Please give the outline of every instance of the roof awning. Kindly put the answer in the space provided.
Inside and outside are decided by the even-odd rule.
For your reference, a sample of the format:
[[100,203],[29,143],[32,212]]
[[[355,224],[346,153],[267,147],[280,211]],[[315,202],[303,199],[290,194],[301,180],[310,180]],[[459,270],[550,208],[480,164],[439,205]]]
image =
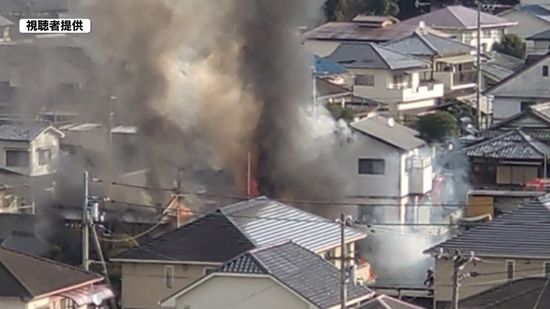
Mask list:
[[472,55],[461,55],[459,56],[449,57],[436,60],[439,62],[443,62],[453,64],[457,64],[464,63],[473,62],[477,59]]
[[71,299],[76,303],[79,307],[84,305],[93,304],[99,305],[106,300],[114,297],[114,293],[108,286],[104,285],[95,285],[87,287],[69,291],[61,294],[61,296]]

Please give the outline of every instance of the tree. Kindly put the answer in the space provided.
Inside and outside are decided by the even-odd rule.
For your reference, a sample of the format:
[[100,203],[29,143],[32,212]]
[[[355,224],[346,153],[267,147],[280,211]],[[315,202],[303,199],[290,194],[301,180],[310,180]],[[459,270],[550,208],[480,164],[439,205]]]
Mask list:
[[430,142],[441,142],[448,138],[452,137],[457,136],[458,132],[458,128],[457,119],[447,112],[439,111],[434,113],[423,116],[419,118],[416,124],[416,128],[421,134],[423,138]]
[[326,0],[323,7],[326,19],[330,21],[338,20],[341,21],[351,20],[356,16],[360,14],[377,15],[387,15],[394,16],[399,13],[399,6],[397,2],[399,0]]
[[493,48],[497,51],[509,55],[520,58],[524,58],[526,53],[525,48],[525,42],[521,38],[514,34],[506,34],[500,43],[495,43]]
[[343,119],[344,120],[348,122],[354,121],[353,120],[355,116],[354,112],[351,108],[347,107],[343,107],[339,104],[327,104],[326,106],[329,111],[333,117],[337,120]]

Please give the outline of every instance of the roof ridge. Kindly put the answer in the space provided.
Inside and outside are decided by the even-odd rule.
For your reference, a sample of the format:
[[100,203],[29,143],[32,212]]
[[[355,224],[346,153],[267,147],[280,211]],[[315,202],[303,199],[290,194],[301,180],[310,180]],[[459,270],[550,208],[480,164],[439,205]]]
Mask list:
[[[373,43],[369,42],[368,44],[369,46],[378,56],[386,65],[390,70],[393,69],[387,60],[382,56],[378,50],[375,45],[377,43]],[[384,46],[380,46],[378,47],[382,47]]]
[[415,30],[413,34],[417,36],[418,36],[419,39],[433,52],[437,54],[439,54],[438,50],[424,37],[422,33],[417,32],[417,30]]
[[536,61],[535,61],[529,65],[528,65],[517,71],[515,73],[510,75],[492,87],[484,91],[483,94],[490,94],[490,92],[494,91],[499,88],[501,87],[511,80],[512,80],[516,77],[530,70],[549,58],[550,58],[550,52],[545,55]]
[[453,6],[449,6],[445,8],[463,27],[468,28],[468,27],[464,22],[464,21],[457,16],[454,11],[450,9],[453,7],[461,7],[466,8],[460,5],[455,5]]
[[544,156],[546,156],[546,154],[539,146],[534,143],[537,142],[541,142],[535,138],[524,132],[523,132],[521,128],[517,128],[519,129],[516,129],[519,135],[532,147],[540,154]]
[[[237,231],[255,247],[258,245],[255,240],[250,238],[239,226],[233,219],[231,216],[231,214],[227,214],[223,212],[220,207],[220,209],[218,209],[219,213],[230,222]],[[251,201],[252,200],[247,200],[249,201],[245,201],[234,204],[236,205],[241,203],[245,203]],[[245,209],[250,207],[252,206],[248,206],[243,209]],[[224,207],[228,207],[233,205],[228,205]]]

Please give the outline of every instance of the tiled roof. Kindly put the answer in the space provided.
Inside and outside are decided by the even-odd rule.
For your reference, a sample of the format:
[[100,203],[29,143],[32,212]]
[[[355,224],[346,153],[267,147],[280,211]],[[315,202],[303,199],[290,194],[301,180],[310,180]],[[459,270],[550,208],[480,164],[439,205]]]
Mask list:
[[550,258],[550,208],[550,195],[545,196],[519,206],[512,212],[500,215],[490,222],[471,229],[463,234],[450,239],[426,250],[424,253],[435,253],[439,251],[439,248],[448,249],[460,249],[465,255],[472,251],[478,256],[484,257],[525,258],[541,258],[545,259]]
[[[446,29],[456,29],[460,30],[465,29],[477,29],[477,10],[458,5],[456,6],[450,6],[405,20],[402,23],[410,25],[418,25],[421,21],[425,23],[426,26],[441,30]],[[481,27],[484,28],[505,27],[509,27],[517,25],[517,22],[513,22],[497,16],[482,12],[481,17]]]
[[503,309],[532,308],[550,308],[550,288],[546,287],[548,279],[543,277],[538,277],[534,278],[527,278],[511,281],[497,286],[490,289],[466,298],[460,301],[460,309],[476,309],[480,308]]
[[[545,41],[550,40],[550,29],[548,29],[526,38],[526,40],[541,41]],[[549,15],[550,17],[550,14]]]
[[18,124],[0,125],[0,140],[17,141],[30,141],[33,139],[45,129],[49,126],[46,124],[35,123],[31,124]]
[[80,270],[80,269],[45,259],[32,256],[0,247],[0,297],[9,297],[29,299],[65,288],[67,288],[86,283],[90,283],[103,280],[99,275]]
[[419,68],[426,68],[428,63],[405,54],[400,53],[373,43],[356,43],[346,42],[339,45],[327,59],[338,63],[347,68],[368,69],[376,69],[395,70]]
[[414,31],[410,36],[382,44],[384,46],[397,51],[404,51],[408,54],[418,56],[443,56],[470,53],[473,49],[473,47],[456,40],[438,36],[420,31]]
[[[425,141],[417,137],[419,134],[418,132],[384,117],[376,115],[376,116],[367,117],[351,124],[352,128],[362,133],[398,148],[405,150],[411,150],[426,145]],[[393,122],[391,126],[389,125]]]
[[539,4],[534,4],[536,5],[520,5],[515,8],[515,9],[520,11],[531,15],[542,20],[550,23],[550,5]]
[[381,295],[371,300],[370,300],[357,309],[422,309],[422,308],[391,297],[385,295]]
[[[250,249],[276,244],[286,241],[291,240],[304,247],[315,252],[339,246],[340,242],[339,224],[293,207],[264,197],[261,197],[223,207],[213,213],[209,214],[137,247],[131,249],[112,260],[154,260],[165,261],[224,262]],[[354,229],[346,228],[346,238],[350,241],[366,238],[366,234]]]
[[526,134],[521,129],[517,129],[496,136],[465,148],[464,150],[467,156],[472,157],[497,158],[500,159],[523,159],[540,160],[550,154],[550,147]]
[[[292,242],[288,242],[274,246],[250,251],[225,264],[220,271],[235,273],[261,273],[271,275],[283,284],[311,302],[319,308],[330,308],[340,303],[340,271],[331,264],[316,254]],[[347,296],[349,301],[370,297],[374,292],[366,287],[347,283]]]

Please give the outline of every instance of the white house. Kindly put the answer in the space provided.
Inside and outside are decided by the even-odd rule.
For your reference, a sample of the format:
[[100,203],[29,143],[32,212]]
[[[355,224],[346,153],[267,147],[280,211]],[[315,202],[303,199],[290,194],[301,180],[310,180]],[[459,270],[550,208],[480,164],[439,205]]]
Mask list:
[[[457,39],[468,45],[477,46],[477,10],[459,5],[454,6],[449,6],[421,15],[409,19],[401,22],[412,27],[422,24],[436,30],[443,31],[453,35]],[[503,36],[509,28],[517,25],[517,22],[508,20],[501,17],[482,12],[481,17],[481,26],[482,30],[481,39],[482,52],[487,52],[492,50],[494,43],[500,42]]]
[[414,112],[435,106],[438,99],[442,97],[444,89],[443,84],[430,81],[429,76],[423,73],[429,71],[429,63],[373,43],[355,43],[347,42],[339,45],[327,58],[342,65],[355,75],[353,90],[356,95],[388,104],[392,114],[397,116],[409,112]]
[[[535,3],[524,3],[530,1],[522,1],[521,5],[519,5],[509,10],[500,13],[499,16],[511,21],[517,22],[516,26],[508,29],[509,33],[515,34],[521,38],[526,39],[536,34],[549,29],[550,27],[550,3],[543,4],[543,0],[530,0]],[[533,47],[532,41],[527,41],[527,49],[529,52]]]
[[550,101],[550,74],[549,70],[550,64],[550,54],[547,54],[519,71],[509,76],[493,87],[487,90],[486,94],[494,97],[493,102],[493,120],[497,122],[525,110],[529,106],[543,102]]
[[407,127],[397,123],[390,118],[386,118],[376,115],[372,115],[351,124],[353,131],[352,141],[346,144],[342,149],[343,153],[340,157],[341,161],[341,167],[349,176],[351,186],[348,190],[350,199],[376,203],[388,203],[401,205],[401,208],[387,208],[388,212],[383,214],[387,221],[405,221],[405,205],[412,204],[417,197],[421,197],[432,190],[432,151],[425,141],[417,137],[420,133]]
[[51,126],[39,123],[22,124],[12,124],[0,125],[0,168],[18,174],[28,176],[42,176],[56,173],[56,162],[59,157],[59,141],[64,135],[62,132]]
[[526,38],[526,45],[528,45],[528,52],[539,54],[543,53],[547,53],[550,49],[550,23],[547,28],[541,32],[535,34],[531,36]]
[[[212,272],[184,288],[179,290],[160,302],[163,308],[190,309],[206,309],[215,308],[238,309],[255,309],[259,308],[270,309],[327,309],[340,308],[340,272],[331,263],[312,252],[292,242],[288,242],[274,246],[251,250],[228,261],[218,270]],[[347,291],[346,308],[356,308],[358,304],[372,298],[375,292],[364,286],[347,282]]]

